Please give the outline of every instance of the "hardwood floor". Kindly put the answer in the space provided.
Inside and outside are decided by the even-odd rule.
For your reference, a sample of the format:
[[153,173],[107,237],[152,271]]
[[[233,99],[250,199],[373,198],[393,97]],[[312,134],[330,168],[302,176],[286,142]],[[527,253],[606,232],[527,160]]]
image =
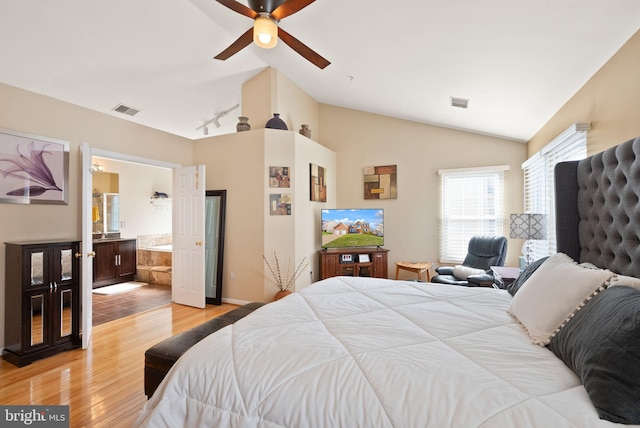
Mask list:
[[111,295],[92,294],[93,308],[93,326],[95,326],[133,314],[157,308],[171,303],[171,286],[149,283],[139,288],[134,290]]
[[0,359],[0,403],[10,405],[46,405],[61,404],[70,405],[70,427],[130,427],[146,400],[143,387],[144,371],[144,351],[162,340],[236,308],[236,305],[226,304],[220,306],[208,305],[205,310],[174,304],[170,305],[111,321],[94,327],[90,347],[86,350],[74,349],[20,368]]

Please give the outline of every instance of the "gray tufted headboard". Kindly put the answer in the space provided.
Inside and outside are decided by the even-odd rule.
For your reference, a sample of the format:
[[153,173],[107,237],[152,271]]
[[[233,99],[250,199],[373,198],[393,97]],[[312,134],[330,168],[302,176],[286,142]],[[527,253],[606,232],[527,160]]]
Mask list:
[[640,277],[640,136],[580,161],[559,163],[555,170],[557,252],[564,252],[578,262],[589,262],[601,268],[607,268],[617,273]]

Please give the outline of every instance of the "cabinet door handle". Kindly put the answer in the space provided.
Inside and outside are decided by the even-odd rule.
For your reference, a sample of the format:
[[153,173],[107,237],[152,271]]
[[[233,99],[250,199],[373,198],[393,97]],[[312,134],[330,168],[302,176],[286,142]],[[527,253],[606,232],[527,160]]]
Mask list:
[[117,255],[117,263],[119,267],[121,264],[121,255]]
[[50,281],[49,288],[50,286],[50,293],[54,292],[53,291],[53,285]]
[[88,257],[95,257],[96,255],[95,251],[91,251],[93,252],[89,252],[88,255],[87,253]]
[[57,292],[57,288],[58,288],[57,284],[54,280],[53,285],[53,291],[56,292]]

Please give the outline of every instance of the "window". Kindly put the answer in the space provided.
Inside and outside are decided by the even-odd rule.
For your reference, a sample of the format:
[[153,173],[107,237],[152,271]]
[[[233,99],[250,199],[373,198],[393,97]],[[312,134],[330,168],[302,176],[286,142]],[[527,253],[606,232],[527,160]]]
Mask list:
[[543,148],[522,164],[524,175],[525,213],[547,214],[548,240],[532,241],[531,246],[532,257],[534,260],[552,254],[556,252],[555,226],[555,208],[554,171],[555,165],[560,162],[584,159],[586,155],[586,132],[591,126],[586,123],[575,123]]
[[466,255],[470,238],[475,235],[503,235],[503,175],[508,166],[496,166],[494,167],[440,170],[441,180],[442,209],[441,216],[441,232],[440,261],[447,263],[461,262]]

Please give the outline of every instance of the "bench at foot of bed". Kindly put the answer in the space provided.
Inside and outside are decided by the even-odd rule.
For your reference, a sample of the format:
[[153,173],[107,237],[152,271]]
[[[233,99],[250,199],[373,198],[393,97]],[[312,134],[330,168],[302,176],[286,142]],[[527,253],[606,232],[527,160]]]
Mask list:
[[144,386],[147,397],[151,397],[175,362],[190,348],[205,337],[226,326],[232,324],[265,304],[264,303],[254,302],[237,308],[184,332],[178,334],[162,341],[150,348],[145,353]]

